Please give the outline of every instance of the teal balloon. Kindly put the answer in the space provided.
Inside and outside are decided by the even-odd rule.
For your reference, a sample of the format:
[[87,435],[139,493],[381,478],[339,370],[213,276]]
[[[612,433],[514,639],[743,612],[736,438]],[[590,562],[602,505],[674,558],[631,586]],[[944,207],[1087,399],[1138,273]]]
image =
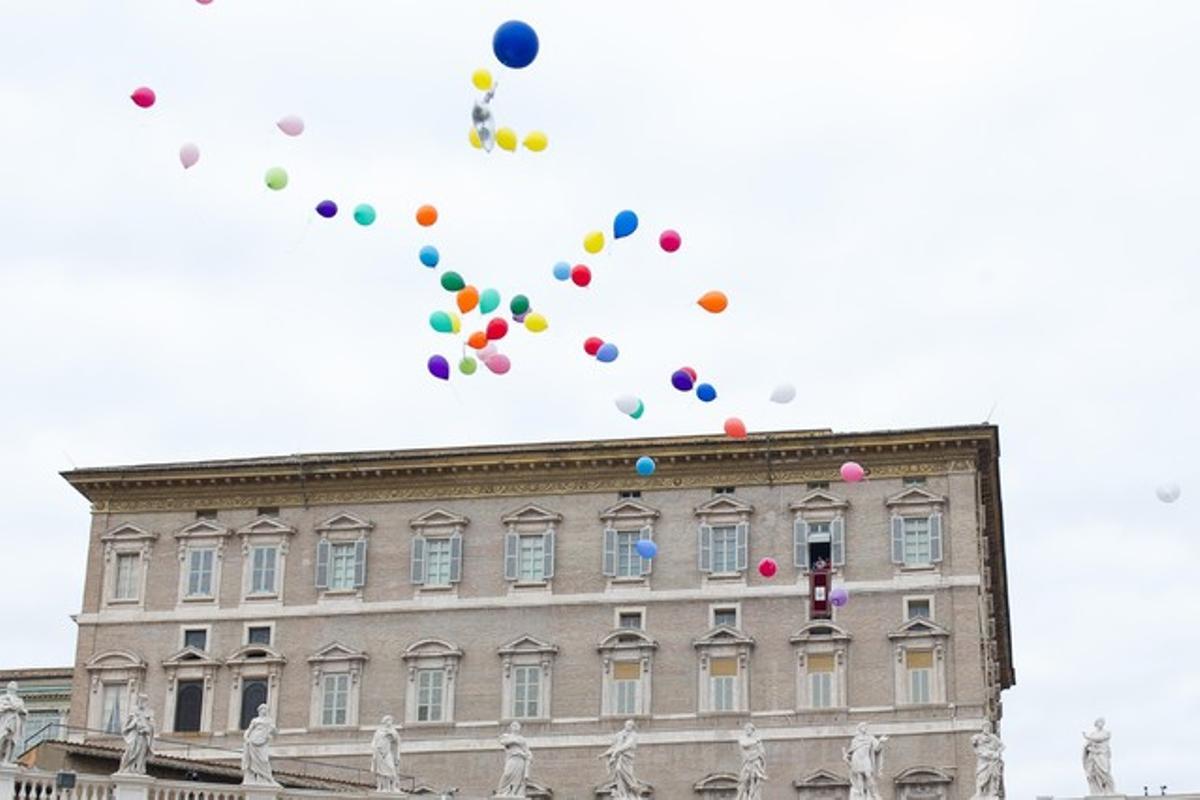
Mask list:
[[500,294],[497,290],[489,288],[481,292],[479,300],[479,309],[481,313],[487,315],[499,307],[501,300]]
[[631,418],[635,419],[639,419],[644,413],[645,407],[643,401],[639,400],[636,409],[630,414]]
[[449,271],[442,274],[440,281],[441,286],[447,291],[456,292],[465,287],[465,282],[459,273],[453,271]]
[[510,303],[510,309],[513,315],[521,315],[527,313],[530,307],[529,299],[524,294],[518,294],[513,297]]
[[449,314],[443,311],[436,311],[430,314],[429,322],[432,328],[436,331],[442,333],[451,333],[453,330],[453,322]]
[[616,215],[613,226],[614,238],[619,239],[630,235],[635,232],[638,227],[638,218],[635,212],[628,210],[623,210]]
[[372,224],[376,219],[376,212],[372,205],[363,203],[359,205],[354,209],[353,216],[355,220],[359,225],[368,226]]

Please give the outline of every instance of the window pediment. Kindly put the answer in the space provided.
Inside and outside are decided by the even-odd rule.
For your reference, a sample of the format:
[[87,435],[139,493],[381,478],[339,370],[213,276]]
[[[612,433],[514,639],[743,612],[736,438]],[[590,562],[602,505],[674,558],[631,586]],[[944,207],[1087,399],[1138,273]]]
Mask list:
[[737,790],[738,786],[738,776],[732,773],[711,773],[693,784],[693,790],[697,792],[722,791]]
[[889,497],[885,501],[885,506],[897,512],[901,512],[906,509],[911,509],[915,510],[931,508],[940,508],[946,505],[946,498],[928,491],[919,486],[911,486],[898,493]]
[[148,666],[144,660],[128,651],[122,650],[111,650],[95,655],[85,663],[85,668],[90,671],[96,670],[127,669],[143,670]]
[[754,510],[752,506],[730,495],[719,495],[695,508],[694,512],[703,525],[715,520],[735,520],[741,522],[747,522]]
[[307,659],[308,663],[351,662],[361,663],[370,659],[365,652],[354,649],[335,641],[322,648]]
[[426,512],[410,521],[410,527],[419,535],[444,535],[461,534],[462,530],[469,524],[469,519],[465,516],[454,513],[439,507]]
[[906,622],[896,630],[888,634],[888,638],[893,640],[904,639],[933,638],[942,638],[950,636],[949,630],[924,617],[919,617]]
[[851,635],[843,628],[828,621],[821,620],[811,622],[802,627],[797,633],[790,637],[789,641],[794,644],[805,644],[821,642],[847,642],[852,639]]
[[802,499],[789,505],[789,509],[799,513],[819,511],[835,511],[844,509],[850,506],[848,502],[824,490],[814,490],[805,495]]
[[804,777],[793,780],[793,787],[797,789],[838,788],[842,787],[849,788],[850,784],[847,778],[824,769],[818,769]]
[[599,515],[600,519],[611,526],[615,524],[630,524],[640,527],[659,518],[661,512],[633,499],[624,499],[601,511]]
[[220,539],[229,536],[231,532],[229,528],[218,525],[209,520],[203,519],[194,522],[176,532],[173,537],[177,540],[184,541],[192,539]]
[[356,532],[366,532],[374,529],[374,523],[347,512],[341,512],[323,522],[314,529],[319,533],[324,533],[345,531]]
[[224,660],[227,665],[260,664],[286,664],[286,658],[274,649],[260,644],[252,644],[240,647]]
[[195,647],[189,646],[178,651],[162,661],[162,667],[167,668],[186,666],[220,666],[220,662],[207,653]]
[[540,531],[552,528],[561,523],[563,518],[561,514],[549,510],[535,504],[527,504],[503,516],[500,520],[511,530],[518,530]]
[[693,641],[693,646],[698,649],[723,646],[734,646],[752,648],[755,643],[754,639],[739,630],[727,625],[722,625],[714,628],[707,633]]
[[556,645],[541,640],[529,635],[524,635],[497,649],[500,656],[508,656],[522,654],[557,654],[559,649]]
[[426,638],[414,642],[406,648],[401,657],[406,660],[433,657],[445,657],[457,659],[463,657],[463,651],[459,648],[445,640],[434,638]]
[[159,538],[159,534],[149,531],[131,523],[124,523],[110,530],[101,536],[101,541],[107,544],[113,544],[125,542],[147,542],[152,543]]
[[287,525],[272,517],[260,516],[250,523],[238,529],[236,533],[243,536],[258,535],[279,535],[286,536],[296,533],[296,528]]
[[901,785],[950,784],[954,779],[946,772],[935,767],[917,766],[902,770],[894,779],[894,784]]
[[657,641],[642,631],[634,629],[620,629],[611,632],[602,639],[598,645],[597,650],[604,651],[657,649],[658,645]]

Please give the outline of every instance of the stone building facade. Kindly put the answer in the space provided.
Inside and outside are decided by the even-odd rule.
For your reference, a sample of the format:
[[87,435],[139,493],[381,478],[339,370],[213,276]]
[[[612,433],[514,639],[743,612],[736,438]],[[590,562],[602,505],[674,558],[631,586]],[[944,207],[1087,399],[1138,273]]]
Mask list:
[[[638,720],[637,771],[659,798],[727,797],[738,766],[736,731],[752,720],[767,747],[770,798],[840,798],[848,794],[841,752],[859,721],[889,737],[883,779],[885,797],[968,798],[974,793],[970,736],[1001,715],[1001,691],[1013,684],[996,427],[970,426],[877,433],[776,432],[746,438],[684,437],[319,455],[73,470],[63,476],[91,502],[92,517],[70,720],[100,741],[114,729],[136,692],[148,693],[166,739],[237,748],[248,712],[265,701],[281,727],[276,753],[366,766],[372,728],[385,713],[403,723],[402,770],[427,785],[461,787],[463,797],[484,796],[500,774],[500,726],[521,719],[535,755],[533,780],[560,798],[592,797],[605,776],[598,755],[625,718]],[[819,558],[833,564],[833,583],[851,597],[830,619],[810,619],[809,572]],[[837,468],[850,459],[869,469],[867,481],[843,483]],[[639,477],[633,462],[645,454],[658,462],[653,476]],[[770,579],[755,567],[768,556],[779,565]],[[652,560],[638,553],[642,538],[658,548]]]
[[24,743],[18,748],[21,753],[44,740],[63,737],[70,707],[73,670],[70,666],[50,668],[27,668],[0,670],[0,688],[15,680],[18,685],[18,694],[24,703],[27,713],[24,730]]

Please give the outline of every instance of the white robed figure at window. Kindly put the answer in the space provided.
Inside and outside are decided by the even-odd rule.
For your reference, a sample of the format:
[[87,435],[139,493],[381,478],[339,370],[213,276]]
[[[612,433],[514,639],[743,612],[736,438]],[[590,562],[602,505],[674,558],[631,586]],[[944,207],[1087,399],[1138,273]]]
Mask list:
[[11,681],[7,684],[6,693],[0,696],[0,764],[13,764],[25,740],[24,730],[27,713],[24,702],[17,694],[18,686],[17,682]]
[[1003,794],[1003,765],[1002,754],[1005,747],[999,737],[994,734],[991,723],[985,721],[981,732],[971,737],[971,744],[976,756],[976,788],[973,800],[998,800]]
[[145,775],[146,771],[146,763],[151,751],[151,744],[155,734],[153,712],[147,707],[148,697],[144,694],[139,694],[133,708],[124,723],[121,730],[125,745],[118,770],[119,774]]
[[742,762],[738,782],[737,800],[761,800],[764,784],[767,779],[765,768],[765,749],[757,733],[754,725],[747,723],[739,740],[742,757]]
[[532,754],[524,737],[520,734],[521,724],[515,721],[509,725],[508,730],[499,737],[500,744],[505,748],[505,761],[503,773],[496,791],[496,796],[501,797],[522,798],[526,797],[526,787],[530,772]]
[[634,722],[628,719],[614,739],[612,744],[599,758],[606,759],[609,772],[609,782],[611,786],[611,800],[639,800],[643,786],[634,775],[634,761],[637,745],[637,737]]
[[270,743],[277,732],[273,719],[268,715],[268,705],[262,704],[257,707],[257,715],[250,723],[244,735],[244,746],[242,758],[243,785],[278,785],[273,776],[270,760]]
[[1083,752],[1083,765],[1089,788],[1089,795],[1115,795],[1115,785],[1112,774],[1110,738],[1112,733],[1105,729],[1105,720],[1100,718],[1095,721],[1095,730],[1083,733],[1085,744]]
[[860,723],[857,727],[857,731],[848,748],[843,750],[843,759],[849,766],[850,791],[849,800],[880,800],[877,778],[882,768],[883,752],[883,744],[888,740],[887,736],[876,737],[868,733],[866,723]]
[[371,769],[376,778],[378,792],[399,793],[399,758],[400,736],[392,715],[385,715],[381,721],[380,727],[375,731],[372,741],[372,758]]

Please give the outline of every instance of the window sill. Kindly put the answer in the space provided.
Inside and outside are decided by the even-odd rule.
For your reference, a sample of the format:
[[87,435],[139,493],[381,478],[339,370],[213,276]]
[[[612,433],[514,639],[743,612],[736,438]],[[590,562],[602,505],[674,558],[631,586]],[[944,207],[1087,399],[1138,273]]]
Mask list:
[[179,599],[181,604],[215,604],[217,599],[215,596],[186,596]]
[[939,569],[939,564],[915,564],[913,565],[897,565],[900,574],[920,574],[937,572]]
[[698,712],[698,718],[717,718],[740,717],[745,716],[750,712],[741,710],[716,711],[714,710],[702,710]]
[[242,599],[246,602],[262,602],[279,601],[280,597],[278,593],[255,593],[245,595]]
[[131,598],[129,599],[110,599],[106,601],[106,606],[125,607],[136,607],[141,605],[141,600],[137,598]]
[[616,590],[620,591],[630,589],[649,588],[649,582],[648,576],[638,576],[634,577],[609,577],[607,587],[609,591]]
[[361,601],[363,597],[362,589],[338,589],[336,590],[325,590],[320,593],[318,600],[328,602]]
[[455,723],[451,720],[427,721],[410,721],[404,722],[404,727],[409,729],[413,728],[430,729],[441,729],[450,730],[455,727]]

